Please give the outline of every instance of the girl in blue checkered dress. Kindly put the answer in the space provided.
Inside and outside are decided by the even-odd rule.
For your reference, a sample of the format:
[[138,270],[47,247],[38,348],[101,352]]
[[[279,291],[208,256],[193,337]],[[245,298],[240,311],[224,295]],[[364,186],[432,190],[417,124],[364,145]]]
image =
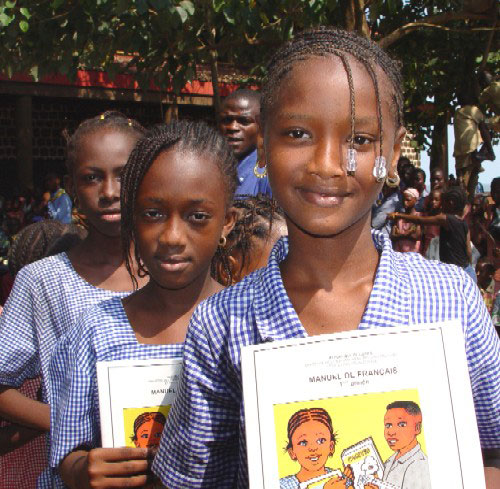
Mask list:
[[[0,319],[0,415],[23,427],[19,435],[27,439],[35,434],[49,431],[50,406],[53,389],[48,379],[49,360],[57,339],[73,325],[81,312],[100,301],[115,296],[123,297],[132,291],[133,287],[122,257],[120,235],[120,174],[136,141],[145,131],[138,123],[118,113],[110,112],[82,122],[68,141],[67,154],[68,179],[66,186],[81,213],[85,214],[88,227],[88,236],[69,251],[37,261],[21,269]],[[22,395],[17,389],[24,381],[39,375],[42,377],[41,402]],[[52,487],[47,470],[36,483],[38,488]]]
[[180,357],[189,320],[198,302],[223,289],[210,275],[211,261],[218,247],[223,246],[235,220],[235,213],[230,207],[236,184],[236,166],[233,154],[224,138],[204,123],[176,122],[152,128],[136,146],[122,175],[122,249],[133,250],[124,257],[132,278],[136,280],[132,264],[135,260],[139,265],[138,274],[150,279],[144,287],[124,299],[115,298],[100,304],[83,315],[75,327],[58,343],[51,365],[51,375],[60,388],[52,409],[51,446],[51,464],[70,488],[141,487],[147,483],[152,455],[152,448],[100,448],[100,432],[96,361]]
[[[289,238],[282,238],[274,247],[267,266],[203,302],[194,313],[186,337],[180,390],[169,414],[153,469],[167,488],[190,488],[245,489],[249,485],[244,428],[245,424],[241,371],[241,350],[247,345],[357,329],[457,320],[463,329],[478,426],[491,488],[499,488],[498,450],[500,446],[500,344],[479,292],[472,279],[457,267],[427,260],[417,253],[395,253],[387,237],[371,230],[371,209],[384,184],[398,186],[397,164],[405,131],[403,124],[403,98],[399,66],[375,43],[354,33],[331,28],[320,28],[299,33],[272,57],[263,87],[260,120],[261,147],[274,196],[285,212]],[[348,477],[325,482],[325,489],[349,485]]]

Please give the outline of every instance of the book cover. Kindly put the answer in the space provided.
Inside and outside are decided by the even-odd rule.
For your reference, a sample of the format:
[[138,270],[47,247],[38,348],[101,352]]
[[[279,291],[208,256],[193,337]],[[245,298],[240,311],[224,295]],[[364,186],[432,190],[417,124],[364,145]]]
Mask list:
[[455,322],[398,328],[360,330],[246,347],[242,354],[243,385],[250,489],[337,489],[351,487],[355,489],[434,489],[449,487],[468,489],[484,488],[482,460],[474,410],[466,360],[461,325]]

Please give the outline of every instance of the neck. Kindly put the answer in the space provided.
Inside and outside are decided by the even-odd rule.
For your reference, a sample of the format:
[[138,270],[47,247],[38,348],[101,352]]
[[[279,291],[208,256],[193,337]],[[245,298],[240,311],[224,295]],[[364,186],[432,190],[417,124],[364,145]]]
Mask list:
[[397,453],[396,458],[397,459],[399,458],[410,451],[417,446],[417,442],[418,443],[416,439],[414,439],[410,444],[403,448]]
[[252,148],[248,150],[248,151],[243,154],[239,155],[237,158],[239,163],[252,153],[254,150],[255,152],[256,147],[252,147]]
[[120,265],[123,261],[123,257],[121,243],[121,236],[116,236],[110,237],[101,233],[91,226],[86,237],[79,246],[81,251],[85,251],[93,256],[96,263],[103,263]]
[[333,283],[341,283],[345,281],[351,283],[367,277],[373,277],[378,265],[379,256],[371,236],[371,213],[367,213],[362,219],[337,235],[326,238],[318,238],[307,235],[287,219],[289,234],[289,252],[281,267],[283,276],[291,277],[294,283],[304,283],[313,288],[331,290]]

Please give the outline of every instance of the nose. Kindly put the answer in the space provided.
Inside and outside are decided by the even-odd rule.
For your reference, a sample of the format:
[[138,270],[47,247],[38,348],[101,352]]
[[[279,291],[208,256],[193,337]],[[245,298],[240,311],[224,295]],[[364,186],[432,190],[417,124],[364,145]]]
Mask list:
[[120,182],[113,176],[104,178],[101,190],[101,198],[105,199],[105,200],[113,202],[120,199]]
[[227,124],[226,125],[226,130],[229,132],[233,133],[238,131],[239,130],[239,126],[236,119],[234,118],[230,120],[229,120]]
[[185,235],[185,229],[182,218],[176,214],[172,215],[166,220],[165,225],[162,231],[160,239],[161,245],[166,247],[173,248],[183,248],[185,245],[186,236]]
[[343,176],[345,172],[344,170],[345,164],[344,160],[347,158],[347,150],[344,151],[341,142],[332,138],[324,137],[319,140],[312,157],[308,164],[308,169],[310,173],[316,175],[322,179],[326,179]]

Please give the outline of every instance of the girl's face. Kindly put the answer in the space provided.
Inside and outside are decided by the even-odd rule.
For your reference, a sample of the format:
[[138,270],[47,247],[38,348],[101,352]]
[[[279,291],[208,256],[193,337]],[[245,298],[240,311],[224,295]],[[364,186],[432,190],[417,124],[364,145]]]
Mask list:
[[403,204],[406,210],[410,210],[413,209],[416,203],[416,201],[415,197],[412,196],[407,194],[403,194]]
[[86,216],[91,226],[106,236],[113,237],[120,237],[120,174],[137,140],[133,135],[122,132],[112,128],[104,128],[83,136],[80,142],[72,174],[69,179],[69,185],[73,198],[77,198],[78,209]]
[[442,205],[441,198],[441,192],[437,191],[433,191],[431,194],[431,202],[430,202],[432,211],[433,210],[440,210]]
[[206,277],[221,236],[226,236],[234,224],[234,213],[226,210],[226,191],[220,171],[214,161],[207,155],[199,155],[189,152],[181,152],[174,147],[162,153],[156,158],[144,177],[138,191],[136,205],[134,212],[136,244],[141,258],[150,274],[151,279],[163,288],[177,290],[182,289],[199,280],[204,281]]
[[164,428],[164,424],[157,421],[153,419],[150,419],[139,426],[137,430],[136,435],[135,444],[137,448],[158,447],[160,443],[161,435]]
[[291,458],[299,462],[302,467],[307,470],[313,472],[320,470],[325,466],[328,458],[333,453],[335,444],[331,438],[330,432],[326,425],[318,421],[311,420],[305,422],[296,429],[292,436],[292,447],[288,451]]
[[[295,64],[292,71],[282,83],[279,93],[264,128],[264,149],[274,196],[283,208],[290,221],[305,233],[320,236],[330,236],[338,234],[352,226],[369,226],[372,205],[381,190],[383,183],[377,183],[372,174],[375,159],[379,154],[380,142],[376,98],[372,80],[362,65],[355,61],[349,61],[353,75],[356,112],[354,147],[357,151],[357,170],[355,176],[347,176],[346,167],[347,152],[351,135],[351,122],[350,97],[347,76],[340,59],[333,57],[314,57]],[[393,113],[390,108],[388,81],[378,70],[384,136],[383,153],[388,163],[388,171],[393,174],[399,157],[401,140],[404,135],[404,129],[396,127]],[[294,227],[289,226],[290,233]]]

